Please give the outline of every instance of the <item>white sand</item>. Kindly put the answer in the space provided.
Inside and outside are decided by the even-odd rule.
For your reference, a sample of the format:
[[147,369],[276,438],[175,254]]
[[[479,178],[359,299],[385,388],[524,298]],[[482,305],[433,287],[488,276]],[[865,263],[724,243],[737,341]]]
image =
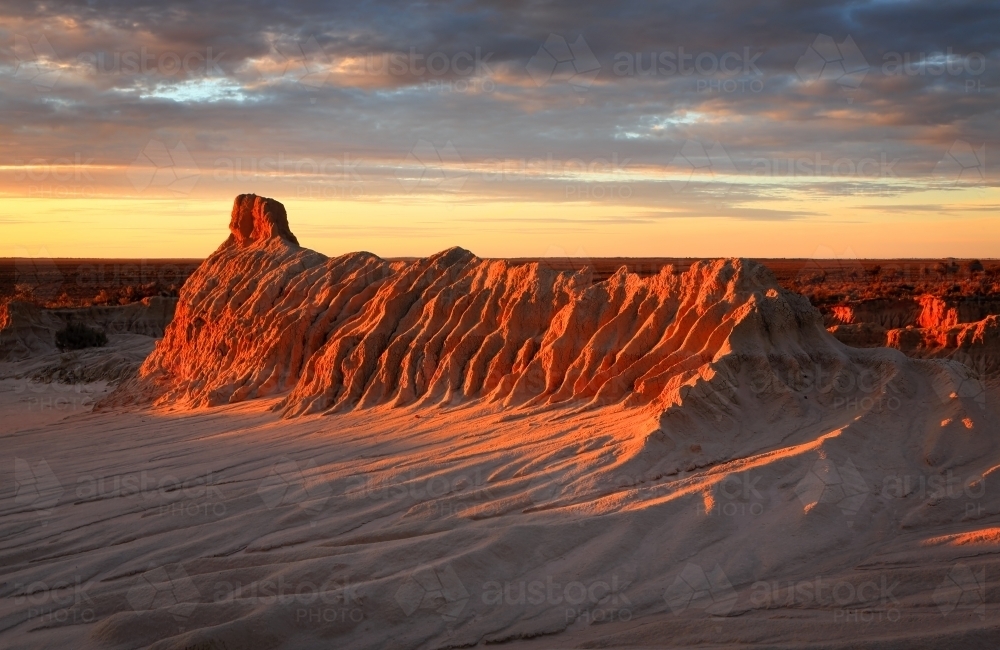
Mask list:
[[[6,464],[0,497],[1,563],[6,578],[0,609],[0,644],[4,647],[306,647],[451,647],[551,633],[504,647],[574,647],[584,642],[626,646],[775,647],[979,647],[997,637],[997,608],[990,597],[999,572],[995,459],[966,453],[986,431],[946,426],[950,452],[963,463],[958,477],[987,473],[983,487],[958,486],[939,500],[920,492],[919,456],[932,453],[927,428],[964,407],[982,421],[995,416],[996,391],[981,405],[965,398],[907,405],[906,412],[842,410],[806,423],[780,443],[681,475],[655,476],[654,459],[696,455],[663,433],[650,437],[646,419],[622,413],[518,417],[481,407],[445,409],[380,409],[286,421],[267,411],[273,400],[196,411],[77,414],[64,421],[2,435]],[[908,480],[913,494],[899,499],[891,475]],[[824,490],[825,456],[841,478]],[[942,536],[984,529],[971,543]],[[5,418],[24,408],[7,400]],[[23,462],[15,496],[15,457]]]

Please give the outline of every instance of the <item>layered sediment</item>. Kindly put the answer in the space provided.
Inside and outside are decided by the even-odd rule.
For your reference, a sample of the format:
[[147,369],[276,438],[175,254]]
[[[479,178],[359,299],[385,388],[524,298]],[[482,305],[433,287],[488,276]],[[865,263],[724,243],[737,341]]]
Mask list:
[[[230,238],[200,266],[183,287],[174,320],[140,371],[139,378],[112,395],[111,403],[152,401],[159,405],[210,406],[269,396],[283,396],[276,407],[288,416],[379,406],[450,405],[479,400],[507,408],[586,407],[617,405],[628,408],[652,406],[660,412],[696,394],[726,404],[735,397],[735,387],[749,383],[787,387],[819,364],[833,375],[875,363],[859,357],[826,333],[819,313],[803,297],[782,289],[765,266],[742,258],[698,262],[682,273],[667,265],[655,276],[641,277],[621,269],[605,280],[593,283],[588,271],[560,272],[539,264],[484,260],[459,247],[416,261],[391,263],[367,252],[331,258],[301,247],[289,229],[284,208],[274,200],[244,194],[234,201]],[[892,372],[883,368],[877,375],[887,381]]]

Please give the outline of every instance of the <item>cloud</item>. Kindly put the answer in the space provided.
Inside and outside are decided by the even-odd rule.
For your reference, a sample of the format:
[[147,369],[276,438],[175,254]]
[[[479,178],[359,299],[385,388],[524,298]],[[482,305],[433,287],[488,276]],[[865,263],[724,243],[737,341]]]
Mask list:
[[798,220],[822,215],[822,213],[804,211],[738,207],[719,207],[715,209],[695,210],[688,209],[669,211],[648,212],[640,215],[652,220],[663,219],[696,218],[722,218],[753,221],[783,221]]
[[[69,4],[15,0],[0,5],[0,154],[9,159],[50,161],[79,154],[111,170],[98,183],[112,192],[134,193],[125,171],[152,139],[172,150],[181,143],[203,173],[194,193],[227,193],[233,188],[212,176],[218,161],[252,162],[270,156],[319,161],[352,155],[366,160],[364,199],[401,193],[392,176],[420,140],[439,148],[450,142],[473,173],[461,194],[489,200],[567,200],[566,178],[555,172],[499,183],[477,182],[475,169],[497,160],[630,160],[632,203],[652,208],[688,199],[672,196],[665,175],[686,141],[722,144],[739,175],[752,173],[754,161],[824,157],[828,160],[900,159],[878,191],[899,194],[917,191],[956,139],[980,146],[995,136],[1000,55],[994,36],[1000,26],[1000,7],[981,3],[941,6],[934,2],[797,4],[777,2],[764,9],[752,2],[666,3],[654,8],[644,3],[447,1],[428,13],[422,5],[379,2],[345,5],[314,1],[281,4],[222,1],[208,14],[195,2],[130,2],[119,0]],[[870,68],[857,86],[803,80],[794,67],[821,33],[842,44],[849,35]],[[600,71],[585,88],[554,78],[539,86],[532,78],[529,63],[553,34],[572,44],[583,38]],[[804,178],[785,173],[753,180],[754,188],[731,187],[727,198],[772,195],[781,187],[824,194],[871,191],[872,184],[820,174]],[[59,70],[51,89],[14,76],[16,35],[33,44],[44,34],[53,53],[44,63]],[[716,213],[740,219],[789,219],[810,216],[795,210],[728,209]],[[896,73],[885,65],[897,54],[916,64]],[[605,174],[588,172],[576,180],[585,183],[609,183]],[[275,180],[252,173],[247,182]],[[946,72],[933,72],[940,56]],[[4,191],[15,186],[1,175]]]
[[923,212],[942,213],[956,213],[967,212],[976,213],[980,212],[993,213],[1000,211],[1000,205],[993,204],[977,205],[951,204],[928,203],[923,204],[865,205],[854,206],[856,209],[895,213]]

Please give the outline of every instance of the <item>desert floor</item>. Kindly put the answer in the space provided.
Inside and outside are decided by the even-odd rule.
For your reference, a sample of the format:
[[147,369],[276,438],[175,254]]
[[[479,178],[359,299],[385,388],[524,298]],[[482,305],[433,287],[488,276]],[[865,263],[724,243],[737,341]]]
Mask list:
[[283,421],[269,410],[273,399],[195,411],[88,412],[104,385],[83,385],[63,394],[48,386],[6,380],[0,388],[5,466],[0,491],[0,562],[8,575],[0,605],[0,644],[8,648],[122,647],[191,648],[348,647],[455,647],[500,642],[502,647],[814,647],[818,648],[993,647],[997,635],[996,576],[1000,574],[1000,533],[981,493],[961,486],[941,506],[966,510],[968,522],[934,524],[932,513],[899,526],[891,523],[892,495],[872,488],[856,510],[821,502],[807,513],[794,488],[823,467],[822,458],[848,449],[862,474],[871,477],[873,453],[851,441],[851,427],[860,414],[844,412],[815,421],[779,446],[720,465],[657,478],[646,475],[650,422],[623,414],[549,410],[524,418],[487,406],[428,409],[377,409]]

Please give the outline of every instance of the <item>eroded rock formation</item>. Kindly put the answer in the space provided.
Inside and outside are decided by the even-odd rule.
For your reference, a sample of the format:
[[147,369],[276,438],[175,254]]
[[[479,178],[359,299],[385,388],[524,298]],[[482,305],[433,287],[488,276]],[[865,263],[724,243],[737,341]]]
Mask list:
[[0,361],[18,361],[34,356],[56,352],[55,334],[71,322],[78,322],[103,331],[108,335],[123,334],[132,334],[155,338],[162,337],[174,314],[177,298],[149,297],[138,302],[119,306],[98,306],[75,308],[43,309],[29,302],[16,301],[0,304]]
[[231,216],[230,228],[233,240],[242,247],[254,242],[267,240],[273,237],[280,237],[296,245],[298,241],[290,231],[284,206],[276,200],[257,196],[252,194],[244,194],[236,197]]
[[[390,263],[369,253],[354,253],[331,259],[299,246],[288,228],[284,208],[274,200],[243,194],[234,204],[230,238],[186,281],[173,324],[141,369],[139,378],[114,394],[109,403],[152,401],[162,405],[210,406],[260,397],[284,395],[277,407],[289,416],[383,405],[456,404],[476,399],[506,407],[544,408],[555,405],[653,407],[661,412],[686,397],[702,393],[724,404],[735,398],[734,385],[750,382],[750,370],[761,385],[787,387],[819,363],[830,371],[856,373],[859,361],[825,331],[820,314],[802,297],[781,288],[766,267],[748,260],[726,259],[696,263],[682,274],[667,266],[657,275],[644,278],[621,269],[603,282],[592,282],[587,270],[561,273],[536,263],[518,264],[480,258],[457,247],[417,261]],[[778,400],[787,391],[770,391]]]
[[1000,337],[998,333],[996,312],[1000,312],[1000,301],[987,297],[940,297],[928,294],[912,299],[882,299],[863,301],[852,305],[836,306],[831,309],[826,320],[830,332],[845,344],[857,347],[888,347],[898,349],[911,356],[923,358],[944,358],[957,360],[970,366],[982,375],[994,375],[1000,372]]

